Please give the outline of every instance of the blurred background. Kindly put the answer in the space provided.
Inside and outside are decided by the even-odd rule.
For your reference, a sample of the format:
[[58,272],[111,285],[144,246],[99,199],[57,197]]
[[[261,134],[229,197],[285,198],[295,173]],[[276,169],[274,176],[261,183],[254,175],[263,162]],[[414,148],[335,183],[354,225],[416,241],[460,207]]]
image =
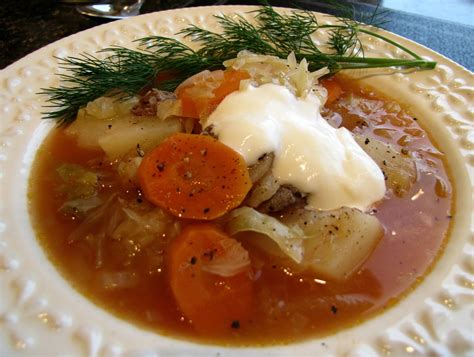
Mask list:
[[387,8],[430,17],[461,23],[467,25],[474,26],[474,0],[381,0],[381,5]]

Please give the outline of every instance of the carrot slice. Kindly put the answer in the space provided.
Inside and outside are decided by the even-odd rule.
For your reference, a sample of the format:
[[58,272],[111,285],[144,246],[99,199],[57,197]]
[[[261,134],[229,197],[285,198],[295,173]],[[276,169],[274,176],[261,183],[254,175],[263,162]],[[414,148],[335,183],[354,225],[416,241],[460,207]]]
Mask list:
[[244,158],[240,154],[210,136],[179,133],[171,136],[145,156],[138,170],[138,179],[145,198],[175,215],[184,218],[210,220],[221,216],[241,203],[252,186]]
[[233,92],[238,90],[240,86],[240,82],[245,79],[249,79],[250,75],[247,72],[234,70],[228,70],[224,72],[224,79],[220,85],[213,91],[214,97],[210,103],[211,107],[213,106],[215,107],[210,109],[214,110],[217,105],[229,94]]
[[239,246],[240,251],[236,254],[248,254],[235,239],[230,238],[216,227],[210,224],[188,225],[182,232],[171,244],[167,253],[168,273],[171,288],[179,308],[186,317],[191,320],[196,330],[202,333],[225,333],[233,329],[238,329],[248,321],[252,313],[253,290],[252,272],[250,264],[232,276],[224,277],[205,271],[204,267],[210,262],[226,254],[225,247],[229,245],[222,243],[231,241]]
[[176,93],[177,97],[181,100],[182,110],[182,116],[200,119],[207,117],[220,103],[227,95],[239,89],[241,80],[250,78],[249,74],[244,71],[230,70],[223,71],[221,75],[216,75],[216,71],[210,72],[208,76],[199,77],[196,82],[184,87],[179,88]]
[[337,100],[343,93],[343,89],[342,88],[334,77],[329,78],[321,80],[320,83],[323,87],[325,87],[328,93],[327,97],[326,104],[330,104]]

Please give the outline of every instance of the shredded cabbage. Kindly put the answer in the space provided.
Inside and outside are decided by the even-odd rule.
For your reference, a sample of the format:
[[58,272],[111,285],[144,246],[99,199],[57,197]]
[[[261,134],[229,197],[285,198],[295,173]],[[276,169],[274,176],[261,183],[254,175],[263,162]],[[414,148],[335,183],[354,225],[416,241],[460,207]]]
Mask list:
[[214,255],[212,259],[208,261],[203,261],[201,268],[205,271],[214,274],[224,277],[228,277],[236,275],[246,270],[251,264],[248,252],[242,247],[240,243],[233,239],[223,239],[218,243],[221,245],[223,254]]
[[91,211],[87,216],[70,235],[68,238],[69,243],[84,239],[89,236],[96,237],[101,234],[118,242],[128,242],[138,248],[144,247],[152,243],[157,239],[163,239],[164,236],[171,238],[177,235],[180,230],[180,225],[169,215],[160,208],[156,207],[149,207],[144,203],[140,206],[147,206],[140,209],[139,204],[135,205],[118,198],[114,193],[101,205]]
[[[299,64],[296,59],[295,55],[292,51],[286,60],[274,56],[254,54],[248,51],[244,50],[238,53],[236,58],[225,61],[224,64],[227,68],[232,68],[236,70],[244,70],[249,73],[253,81],[260,85],[262,84],[269,83],[284,85],[298,97],[304,97],[311,91],[317,94],[320,98],[325,100],[327,96],[327,91],[322,87],[317,85],[319,78],[329,73],[328,67],[323,68],[314,72],[308,71],[308,64],[305,58]],[[242,81],[245,86],[249,82]]]
[[245,231],[251,231],[260,233],[266,235],[276,243],[280,248],[286,254],[297,263],[302,263],[304,256],[304,249],[303,245],[304,235],[303,231],[297,226],[286,226],[275,218],[261,213],[252,208],[245,206],[234,210],[230,214],[227,228],[230,235]]
[[146,246],[151,242],[158,237],[160,237],[168,231],[168,227],[172,224],[173,220],[169,215],[159,208],[155,208],[148,212],[142,212],[130,208],[123,200],[119,200],[122,205],[121,209],[122,213],[122,220],[115,228],[111,234],[111,237],[118,240],[125,239],[132,240],[142,246]]
[[109,217],[110,213],[109,209],[111,208],[113,203],[116,198],[116,195],[111,195],[104,203],[93,210],[87,216],[79,225],[76,229],[72,231],[68,238],[68,243],[72,243],[79,240],[84,239],[93,232],[98,229],[96,228],[101,222],[104,226],[108,221],[105,217]]
[[[208,96],[208,97],[213,95],[213,90],[217,88],[219,84],[224,78],[224,74],[222,70],[218,70],[214,71],[204,70],[188,78],[184,81],[175,89],[175,93],[177,93],[184,88],[190,87],[190,94],[198,96]],[[209,91],[203,91],[198,84],[204,84],[208,87]]]
[[70,212],[73,214],[79,213],[83,214],[101,205],[103,201],[97,196],[91,196],[93,197],[81,198],[75,199],[67,201],[60,207],[60,211],[66,212]]
[[66,194],[68,200],[73,200],[81,198],[88,198],[97,195],[98,183],[98,175],[95,173],[86,169],[80,165],[68,163],[63,163],[56,170],[63,183],[59,187],[60,191]]
[[[127,185],[129,184],[133,184],[138,186],[138,181],[136,175],[138,169],[140,165],[142,160],[142,156],[136,156],[134,157],[125,157],[118,163],[117,170],[123,184]],[[142,154],[142,152],[139,153]]]
[[108,271],[104,272],[101,272],[97,277],[99,284],[103,289],[108,290],[114,290],[130,288],[137,285],[139,282],[139,274],[133,271],[123,271],[113,272]]
[[98,119],[109,119],[115,116],[125,115],[129,113],[132,107],[138,103],[138,98],[136,97],[129,98],[128,100],[118,100],[112,97],[100,97],[88,103],[84,110],[86,114],[97,118]]

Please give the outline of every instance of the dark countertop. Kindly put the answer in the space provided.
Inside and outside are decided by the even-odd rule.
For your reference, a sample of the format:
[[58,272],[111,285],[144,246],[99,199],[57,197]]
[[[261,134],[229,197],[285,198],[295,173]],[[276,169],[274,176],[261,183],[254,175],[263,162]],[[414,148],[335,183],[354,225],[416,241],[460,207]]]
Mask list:
[[[0,69],[5,67],[37,49],[57,40],[80,31],[105,23],[110,20],[85,17],[76,12],[75,5],[66,4],[51,0],[33,0],[25,1],[3,0],[0,4]],[[428,47],[459,63],[468,69],[474,72],[474,59],[472,55],[474,51],[474,27],[393,10],[387,18],[391,21],[383,27],[388,30],[415,41]],[[206,0],[148,0],[142,8],[142,13],[146,13],[166,9],[191,6],[216,5],[254,4],[258,1]],[[302,0],[292,0],[291,6],[322,12],[332,12],[322,1]],[[357,10],[366,11],[373,11],[373,5],[362,4],[354,4]],[[274,6],[289,6],[289,1],[269,1]]]

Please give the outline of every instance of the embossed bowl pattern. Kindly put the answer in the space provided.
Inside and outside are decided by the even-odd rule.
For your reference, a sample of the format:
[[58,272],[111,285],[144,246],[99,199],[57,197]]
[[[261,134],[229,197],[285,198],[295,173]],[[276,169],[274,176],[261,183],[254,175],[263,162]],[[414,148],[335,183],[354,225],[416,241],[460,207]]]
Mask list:
[[[406,106],[430,132],[440,148],[448,157],[455,188],[455,214],[449,240],[443,254],[423,282],[392,309],[359,325],[327,337],[284,346],[260,348],[233,348],[194,344],[145,331],[115,317],[97,307],[73,289],[53,267],[36,241],[28,215],[27,202],[27,187],[30,167],[37,149],[53,124],[40,120],[45,98],[37,94],[41,88],[58,85],[58,57],[76,55],[82,52],[93,53],[102,48],[113,45],[134,47],[133,40],[152,34],[171,36],[189,23],[214,30],[218,29],[213,15],[218,13],[247,15],[255,7],[233,6],[183,9],[150,14],[97,27],[61,40],[31,54],[0,72],[0,355],[64,354],[83,355],[160,355],[218,354],[231,355],[265,353],[275,355],[339,355],[370,356],[431,354],[449,356],[469,355],[473,352],[474,231],[473,194],[474,172],[474,74],[423,46],[389,33],[385,34],[425,57],[439,62],[433,71],[376,70],[352,72],[351,76],[358,78]],[[366,54],[389,57],[404,56],[400,51],[367,35],[363,40]],[[317,13],[320,22],[332,22],[333,18]]]

